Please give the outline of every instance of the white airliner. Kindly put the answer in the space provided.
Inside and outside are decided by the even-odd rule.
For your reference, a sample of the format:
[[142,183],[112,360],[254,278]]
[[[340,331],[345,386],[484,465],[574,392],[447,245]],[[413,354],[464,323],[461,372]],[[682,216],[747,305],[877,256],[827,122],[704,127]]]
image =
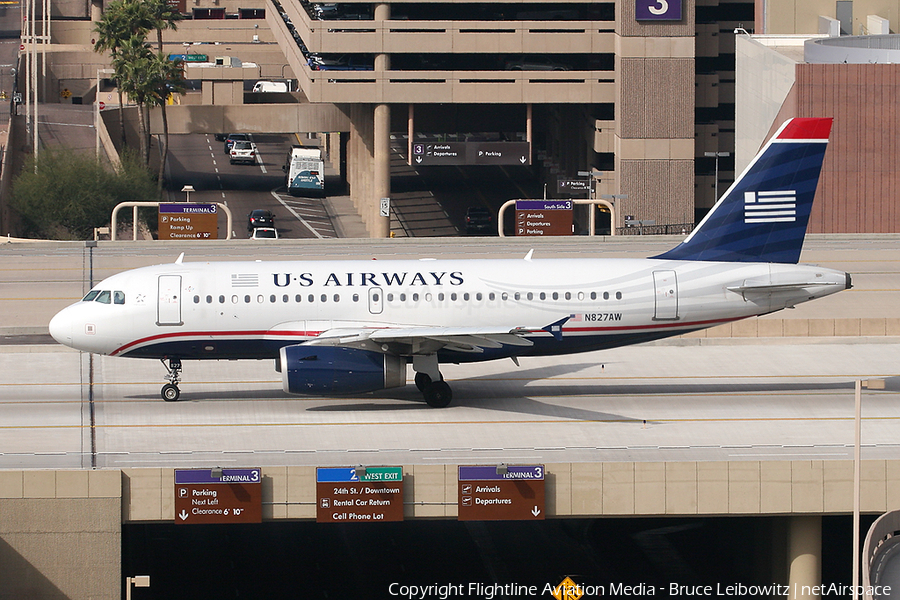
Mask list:
[[528,255],[521,259],[184,263],[181,257],[173,263],[130,270],[104,279],[80,301],[60,311],[49,324],[50,333],[60,343],[83,351],[119,357],[160,359],[168,368],[162,398],[177,401],[183,359],[274,359],[286,392],[313,395],[352,394],[406,385],[408,364],[413,364],[415,382],[430,406],[443,407],[451,401],[451,389],[441,376],[438,364],[584,352],[665,338],[783,309],[850,288],[850,275],[832,269],[797,264],[831,127],[831,119],[794,119],[786,122],[686,240],[662,255],[647,259],[538,259]]

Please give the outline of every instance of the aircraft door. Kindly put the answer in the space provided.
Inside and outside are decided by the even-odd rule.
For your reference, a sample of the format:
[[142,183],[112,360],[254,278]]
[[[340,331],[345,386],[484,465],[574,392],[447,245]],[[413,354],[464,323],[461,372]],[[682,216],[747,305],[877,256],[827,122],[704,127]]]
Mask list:
[[369,310],[371,314],[381,314],[383,310],[383,293],[381,288],[370,288],[368,292],[368,300]]
[[179,326],[183,324],[181,317],[181,276],[175,275],[160,275],[158,279],[158,316],[157,325],[164,326]]
[[678,320],[678,292],[676,274],[674,270],[666,270],[664,271],[654,271],[653,275],[655,291],[655,305],[654,320]]

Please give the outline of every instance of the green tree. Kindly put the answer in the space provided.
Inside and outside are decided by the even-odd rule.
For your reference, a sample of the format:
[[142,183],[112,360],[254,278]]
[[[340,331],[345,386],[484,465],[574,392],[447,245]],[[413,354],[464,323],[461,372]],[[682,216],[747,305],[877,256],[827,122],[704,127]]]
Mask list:
[[[117,59],[120,47],[125,40],[132,36],[133,32],[132,25],[129,21],[124,0],[112,0],[107,6],[100,20],[94,30],[97,36],[94,48],[95,53],[110,51],[114,65]],[[117,85],[120,109],[119,116],[122,145],[123,149],[127,144],[126,133],[124,119],[124,109],[123,91],[121,85]]]
[[22,219],[26,236],[55,239],[90,239],[94,228],[109,224],[112,210],[118,203],[128,201],[157,201],[159,197],[152,176],[133,153],[123,152],[121,166],[113,171],[91,155],[49,149],[37,157],[38,169],[34,169],[34,156],[13,183],[11,204]]
[[[141,156],[149,164],[149,127],[145,110],[155,106],[160,106],[163,128],[163,134],[160,145],[161,153],[161,167],[158,177],[158,188],[162,187],[164,169],[168,154],[169,138],[166,104],[169,93],[184,93],[185,88],[183,71],[164,64],[162,31],[166,29],[177,30],[177,23],[184,17],[164,0],[115,0],[108,5],[103,17],[95,29],[98,35],[95,51],[110,51],[120,90],[120,106],[122,90],[126,92],[139,104],[141,131]],[[153,56],[146,41],[149,31],[156,31],[158,56]],[[120,121],[124,138],[124,120],[120,113]]]

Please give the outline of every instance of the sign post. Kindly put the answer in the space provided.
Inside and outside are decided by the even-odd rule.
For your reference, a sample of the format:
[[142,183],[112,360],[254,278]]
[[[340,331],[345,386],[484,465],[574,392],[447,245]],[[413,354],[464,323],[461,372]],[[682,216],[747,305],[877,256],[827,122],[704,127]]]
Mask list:
[[476,520],[545,520],[545,470],[543,465],[525,466],[458,466],[458,521]]
[[316,519],[317,523],[372,522],[403,521],[403,478],[402,467],[345,467],[329,468],[321,467],[316,469],[317,513]]

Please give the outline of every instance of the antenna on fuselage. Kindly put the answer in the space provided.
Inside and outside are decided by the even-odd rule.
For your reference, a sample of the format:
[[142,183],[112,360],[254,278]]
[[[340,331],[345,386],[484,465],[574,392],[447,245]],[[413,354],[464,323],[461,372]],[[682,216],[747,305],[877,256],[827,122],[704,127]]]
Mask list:
[[534,249],[530,249],[529,251],[524,258],[524,260],[529,261],[531,261],[534,251]]
[[174,263],[179,265],[182,264],[185,254],[183,251],[176,260]]

